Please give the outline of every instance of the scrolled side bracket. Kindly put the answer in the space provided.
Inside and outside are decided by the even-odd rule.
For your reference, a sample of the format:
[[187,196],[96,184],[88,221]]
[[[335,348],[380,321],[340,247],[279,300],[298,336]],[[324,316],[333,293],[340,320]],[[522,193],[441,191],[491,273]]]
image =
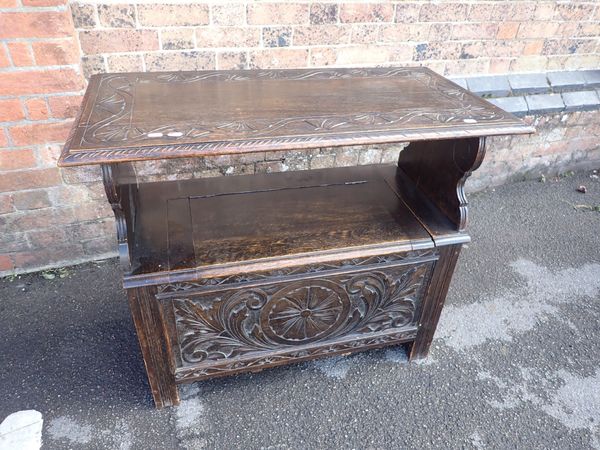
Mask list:
[[413,182],[418,189],[426,196],[455,224],[458,231],[464,231],[468,223],[468,204],[464,189],[465,182],[471,174],[475,170],[481,165],[485,154],[485,137],[445,140],[423,141],[411,143],[400,153],[398,164],[399,170],[403,171]]
[[132,233],[133,223],[132,217],[135,215],[134,202],[125,187],[119,183],[119,174],[122,169],[119,164],[101,164],[104,186],[107,198],[113,210],[116,221],[116,225],[119,257],[122,268],[127,273],[131,271],[131,262],[129,244],[129,240]]

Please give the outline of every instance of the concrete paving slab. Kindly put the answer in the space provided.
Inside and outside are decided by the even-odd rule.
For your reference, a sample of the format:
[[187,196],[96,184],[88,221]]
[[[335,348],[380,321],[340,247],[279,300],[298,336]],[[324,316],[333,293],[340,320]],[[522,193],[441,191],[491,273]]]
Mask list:
[[[119,269],[116,259],[70,268],[68,278],[46,280],[37,273],[0,281],[0,355],[0,421],[16,410],[35,409],[44,415],[43,441],[45,449],[261,449],[386,448],[422,449],[481,448],[597,448],[600,442],[600,334],[600,262],[598,258],[600,213],[575,205],[600,205],[600,181],[584,173],[555,180],[516,183],[470,196],[471,242],[462,251],[429,359],[421,364],[408,364],[402,347],[192,384],[182,388],[180,408],[154,411],[124,294],[119,285]],[[588,188],[585,195],[575,191],[582,183]]]
[[501,108],[506,111],[519,116],[523,116],[527,114],[529,109],[524,97],[520,96],[518,97],[506,97],[489,99],[490,102]]
[[524,97],[528,105],[529,111],[532,114],[541,114],[559,112],[564,110],[565,106],[561,94],[541,94],[537,95],[528,95]]
[[562,96],[566,111],[581,111],[598,109],[600,106],[600,98],[595,90],[587,90],[589,91],[566,92],[561,94]]
[[600,70],[584,70],[582,72],[586,82],[587,87],[600,87]]
[[510,91],[510,88],[507,77],[503,75],[496,76],[491,76],[471,77],[466,79],[467,84],[470,91],[478,95],[485,96],[503,97],[509,95]]
[[550,72],[546,75],[551,87],[556,91],[559,91],[567,89],[574,89],[584,87],[586,83],[585,79],[581,71],[562,71],[558,72]]
[[536,73],[532,74],[512,74],[507,77],[513,94],[541,94],[550,92],[550,87],[545,73]]

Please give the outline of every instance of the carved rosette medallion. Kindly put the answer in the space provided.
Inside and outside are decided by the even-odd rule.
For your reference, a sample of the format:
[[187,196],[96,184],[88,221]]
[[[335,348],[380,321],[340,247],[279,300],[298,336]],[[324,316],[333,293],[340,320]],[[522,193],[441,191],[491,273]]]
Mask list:
[[291,345],[308,343],[317,340],[330,334],[337,329],[348,316],[351,304],[348,295],[339,285],[325,280],[317,280],[308,286],[305,282],[295,283],[275,294],[263,308],[261,316],[261,325],[267,336],[275,342]]
[[240,287],[211,293],[194,293],[185,298],[175,298],[170,300],[175,318],[179,353],[184,367],[195,365],[204,367],[221,361],[291,349],[311,348],[316,345],[331,345],[336,339],[360,335],[375,336],[379,333],[415,329],[421,299],[434,262],[428,261],[411,265],[394,266],[366,272],[329,275],[326,279],[321,278],[297,280],[291,283],[278,283],[249,288]]

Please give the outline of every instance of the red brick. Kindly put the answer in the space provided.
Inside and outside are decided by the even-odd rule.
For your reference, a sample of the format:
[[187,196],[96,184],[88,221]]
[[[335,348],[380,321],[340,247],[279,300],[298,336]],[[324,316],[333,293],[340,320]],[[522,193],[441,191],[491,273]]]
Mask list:
[[382,25],[379,38],[381,42],[390,43],[395,43],[405,41],[414,41],[418,42],[427,40],[430,32],[430,24],[407,24],[397,23],[399,24]]
[[362,22],[366,23],[377,22],[392,22],[394,17],[394,6],[390,3],[349,3],[345,4],[341,4],[339,14],[341,22],[359,23]]
[[154,30],[114,29],[108,30],[90,30],[80,31],[79,35],[81,47],[84,54],[92,54],[118,52],[123,52],[149,50],[159,50],[159,45],[158,32]]
[[0,128],[0,150],[2,147],[6,147],[8,144],[7,137],[6,133],[3,128]]
[[47,6],[54,6],[65,5],[67,2],[67,0],[22,0],[23,7],[24,6],[38,7]]
[[18,192],[13,194],[12,197],[14,207],[18,210],[30,210],[44,208],[48,207],[52,205],[48,196],[47,192],[44,190],[32,190],[30,191]]
[[533,15],[534,20],[545,21],[552,20],[556,6],[556,2],[543,2],[539,1],[537,5]]
[[76,72],[70,68],[66,69],[35,71],[5,72],[0,73],[0,95],[48,94],[61,92],[78,91],[83,88],[83,78]]
[[351,30],[350,26],[328,25],[320,25],[318,26],[306,26],[296,27],[294,31],[294,45],[302,46],[303,45],[331,45],[348,44],[350,41]]
[[209,23],[209,7],[205,4],[169,4],[153,3],[151,4],[139,4],[137,7],[139,23],[145,27],[193,26],[206,25]]
[[450,23],[428,23],[429,28],[428,39],[432,43],[443,42],[449,39],[452,33],[452,29],[453,25]]
[[48,229],[36,231],[31,231],[27,232],[27,238],[30,243],[32,248],[37,249],[51,248],[55,246],[59,246],[66,241],[66,236],[64,230],[60,228],[56,228],[52,229]]
[[533,18],[536,8],[536,1],[515,1],[513,2],[496,2],[494,13],[495,20],[502,21],[508,21],[517,19],[521,21],[528,21]]
[[[44,229],[50,226],[56,227],[73,222],[73,217],[70,210],[65,208],[55,209],[44,208],[42,209],[26,211],[22,214],[16,215],[10,215],[6,218],[0,217],[0,224],[5,232],[5,234],[14,233],[21,233],[25,230]],[[0,234],[0,242],[2,241],[3,235]],[[16,252],[21,250],[12,250]]]
[[281,68],[306,67],[308,62],[308,50],[304,49],[294,49],[279,48],[275,49],[261,50],[250,52],[250,68]]
[[[7,272],[5,271],[10,271],[14,270],[14,266],[11,258],[7,255],[0,255],[0,271]],[[1,6],[3,4],[1,3],[0,3]]]
[[214,52],[208,51],[185,51],[181,52],[148,53],[145,57],[146,69],[149,71],[167,71],[190,70],[214,70],[216,66],[216,56]]
[[0,171],[6,171],[29,168],[35,167],[36,161],[34,153],[32,149],[8,150],[4,149],[0,151]]
[[46,248],[28,251],[29,252],[17,252],[12,255],[16,267],[41,267],[47,265],[70,260],[72,261],[75,255],[81,255],[83,251],[81,245],[70,243],[63,246],[54,246],[50,248]]
[[379,25],[373,24],[357,24],[350,26],[352,27],[351,42],[358,44],[372,44],[378,42]]
[[67,138],[71,128],[72,121],[64,121],[66,122],[46,123],[37,123],[11,127],[10,132],[11,136],[15,145],[20,145],[43,144],[51,142],[56,142],[63,143]]
[[555,22],[534,22],[532,23],[522,23],[519,28],[518,35],[519,38],[536,38],[553,37],[555,34],[559,26],[559,24]]
[[196,29],[196,40],[198,48],[229,47],[257,47],[260,43],[260,29],[256,28],[236,27],[201,27]]
[[446,22],[465,21],[467,16],[467,4],[454,3],[440,2],[438,3],[427,3],[422,5],[420,13],[420,21],[427,22]]
[[75,64],[79,62],[79,49],[74,39],[66,39],[61,41],[49,42],[36,42],[32,43],[33,52],[35,57],[35,60],[38,65],[58,65]]
[[496,35],[497,39],[514,39],[516,36],[519,28],[520,22],[504,22],[499,24],[497,36]]
[[584,4],[562,3],[557,3],[554,18],[558,20],[587,20],[591,18],[594,11],[595,6],[592,4]]
[[16,121],[21,120],[25,118],[21,105],[20,101],[17,99],[9,99],[5,100],[0,100],[0,122],[5,122]]
[[513,59],[510,64],[510,70],[516,72],[524,72],[545,71],[548,63],[548,58],[541,56],[534,55],[532,56],[527,56],[519,58]]
[[100,168],[94,165],[88,165],[90,166],[75,167],[71,167],[62,168],[61,170],[63,182],[67,184],[71,184],[90,183],[96,181],[102,180],[102,176]]
[[17,1],[15,0],[0,0],[0,8],[12,8],[17,7]]
[[541,54],[544,42],[544,41],[540,39],[538,40],[530,40],[526,42],[524,47],[523,50],[523,55],[537,55]]
[[298,3],[257,3],[248,5],[247,10],[247,22],[251,25],[267,25],[272,24],[276,25],[297,24],[309,24],[309,5]]
[[57,118],[74,118],[78,111],[82,101],[82,96],[78,95],[70,96],[54,96],[48,97],[48,101],[51,111],[52,117]]
[[463,54],[470,55],[476,57],[482,57],[486,56],[493,58],[515,56],[520,56],[523,52],[525,45],[522,41],[515,41],[509,40],[507,41],[471,42],[463,46]]
[[494,3],[480,3],[478,4],[470,4],[468,12],[468,19],[471,21],[482,21],[499,20],[494,14]]
[[57,163],[58,159],[60,155],[62,146],[59,144],[49,144],[42,147],[38,149],[38,162],[40,167],[55,167]]
[[33,66],[34,64],[32,54],[29,43],[25,42],[8,42],[7,45],[14,66],[18,67]]
[[576,35],[580,37],[593,37],[600,36],[600,23],[597,22],[593,23],[588,23],[583,22],[579,23],[576,31]]
[[230,26],[241,26],[245,24],[246,10],[246,5],[242,3],[238,3],[222,2],[225,4],[214,4],[210,6],[211,12],[211,22],[213,25]]
[[11,172],[7,172],[0,177],[0,192],[4,192],[19,191],[27,189],[31,189],[54,186],[60,183],[61,181],[58,168],[50,168],[46,169]]
[[217,52],[217,65],[218,69],[223,70],[247,69],[248,55],[246,51],[227,51],[223,52]]
[[511,58],[494,58],[490,60],[489,72],[496,74],[501,73],[503,74],[509,71],[510,64]]
[[[367,46],[356,46],[342,47],[337,49],[337,54],[336,65],[353,65],[365,63],[368,64],[376,64],[388,62],[391,58],[392,47],[369,45]],[[411,45],[410,54],[412,54],[413,49]]]
[[332,3],[312,3],[310,6],[310,23],[314,25],[327,24],[333,24],[338,22],[339,12],[339,5]]
[[52,11],[45,11],[43,12],[12,12],[0,14],[0,39],[13,38],[33,38],[56,37],[67,37],[72,34],[73,26],[71,20],[70,13],[67,11],[56,12]]
[[9,60],[8,55],[3,47],[4,46],[0,46],[0,68],[8,67],[11,65]]
[[337,56],[337,52],[331,47],[314,47],[310,49],[310,65],[316,67],[322,67],[336,64]]
[[[473,23],[471,24],[457,24],[452,26],[452,38],[457,40],[466,39],[492,39],[497,35],[498,25],[494,23]],[[518,27],[518,24],[515,30],[515,35]],[[446,40],[448,37],[446,34]]]
[[25,101],[26,109],[28,113],[28,118],[31,120],[44,120],[49,118],[49,112],[47,104],[44,98],[32,98]]
[[414,22],[418,22],[419,18],[421,5],[417,3],[412,3],[404,2],[396,5],[395,22],[402,24],[410,23]]
[[10,195],[0,195],[0,215],[10,213],[14,211],[14,208],[12,204],[12,199]]

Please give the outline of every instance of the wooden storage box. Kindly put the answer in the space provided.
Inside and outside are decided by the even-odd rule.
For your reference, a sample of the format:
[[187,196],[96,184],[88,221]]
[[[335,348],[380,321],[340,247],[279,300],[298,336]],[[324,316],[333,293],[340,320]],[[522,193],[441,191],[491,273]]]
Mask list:
[[[426,302],[429,282],[440,254],[431,236],[402,198],[395,180],[396,166],[364,166],[266,175],[154,183],[139,186],[137,203],[142,211],[152,211],[151,215],[141,215],[137,223],[134,259],[135,275],[125,277],[126,287],[147,286],[160,280],[145,277],[144,270],[153,275],[167,254],[169,277],[174,281],[157,284],[154,293],[160,304],[176,381],[180,382],[268,367],[329,354],[349,353],[361,349],[414,341]],[[454,234],[451,223],[441,215],[437,219],[445,223],[450,234]],[[466,242],[467,235],[456,235],[453,243]]]

